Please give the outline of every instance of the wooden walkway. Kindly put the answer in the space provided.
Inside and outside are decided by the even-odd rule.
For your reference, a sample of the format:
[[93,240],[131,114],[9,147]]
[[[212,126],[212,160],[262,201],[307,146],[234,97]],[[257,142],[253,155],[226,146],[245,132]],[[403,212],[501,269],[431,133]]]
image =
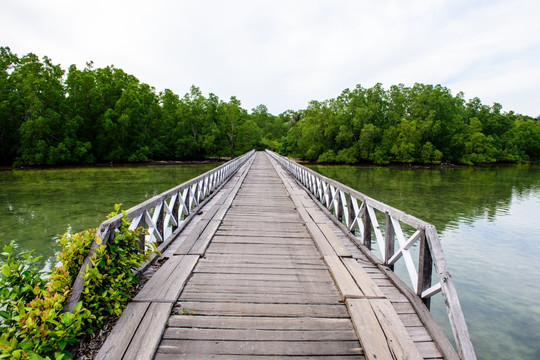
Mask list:
[[312,200],[302,188],[264,153],[257,153],[207,204],[200,215],[177,237],[164,255],[168,259],[155,273],[126,309],[96,359],[152,359],[161,360],[184,359],[306,359],[310,358],[355,359],[429,359],[458,358],[447,343],[434,340],[407,298],[394,286],[385,273],[360,252]]

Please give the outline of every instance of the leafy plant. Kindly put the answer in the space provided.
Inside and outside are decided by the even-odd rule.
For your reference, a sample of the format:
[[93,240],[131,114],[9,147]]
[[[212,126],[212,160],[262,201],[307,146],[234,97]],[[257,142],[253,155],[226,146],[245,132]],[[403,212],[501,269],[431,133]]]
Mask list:
[[[140,282],[132,271],[149,258],[153,247],[148,247],[141,252],[140,245],[140,236],[144,236],[142,228],[129,230],[130,223],[124,210],[121,224],[114,234],[114,238],[109,240],[107,246],[102,245],[97,248],[92,258],[93,267],[86,270],[85,283],[83,294],[83,302],[97,317],[97,324],[102,325],[108,315],[120,315],[130,297],[130,290]],[[115,212],[109,214],[109,218],[116,216],[120,209],[120,205],[115,205]]]
[[[129,230],[130,222],[127,218],[127,213],[123,211],[121,224],[107,246],[101,245],[91,257],[94,267],[86,270],[83,300],[76,304],[73,313],[63,311],[63,305],[71,290],[71,284],[77,275],[95,237],[97,230],[91,229],[72,235],[63,235],[59,242],[62,249],[58,255],[59,263],[49,274],[42,274],[35,263],[39,260],[30,253],[14,254],[14,241],[3,248],[2,255],[6,257],[6,261],[0,264],[1,273],[0,284],[0,359],[27,359],[31,360],[48,359],[60,360],[72,358],[66,347],[75,343],[87,334],[102,326],[109,315],[120,315],[130,297],[131,288],[139,282],[132,271],[150,256],[153,246],[147,247],[141,251],[139,244],[139,237],[144,235],[142,229]],[[120,210],[120,203],[108,217],[116,216]]]

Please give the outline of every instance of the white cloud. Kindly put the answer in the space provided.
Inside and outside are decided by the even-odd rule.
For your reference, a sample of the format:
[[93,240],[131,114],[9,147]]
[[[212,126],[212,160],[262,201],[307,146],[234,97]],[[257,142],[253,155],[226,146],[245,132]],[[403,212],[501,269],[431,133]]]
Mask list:
[[159,0],[153,2],[97,0],[91,3],[65,0],[6,0],[0,15],[0,28],[4,44],[20,55],[30,52],[47,55],[66,69],[72,63],[82,66],[89,60],[94,60],[96,67],[113,64],[161,90],[169,88],[181,95],[193,84],[226,100],[235,94],[248,110],[263,102],[273,114],[289,109],[305,108],[311,99],[321,100],[337,96],[344,88],[362,84],[365,88],[381,81],[386,87],[400,82],[410,86],[415,82],[442,84],[455,92],[465,91],[467,98],[480,97],[484,103],[499,102],[507,109],[535,116],[540,114],[537,100],[540,96],[539,72],[540,24],[536,18],[540,12],[540,3],[535,0],[452,1],[440,0],[415,0],[309,1],[185,0],[181,1]]

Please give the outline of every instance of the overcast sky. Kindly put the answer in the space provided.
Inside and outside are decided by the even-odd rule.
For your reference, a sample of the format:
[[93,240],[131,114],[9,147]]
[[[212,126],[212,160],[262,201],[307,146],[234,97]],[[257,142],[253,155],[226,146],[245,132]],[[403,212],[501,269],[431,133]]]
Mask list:
[[40,56],[46,55],[66,69],[73,63],[82,69],[91,59],[96,67],[114,65],[161,91],[167,88],[182,96],[194,85],[200,87],[204,94],[213,93],[224,101],[235,95],[247,110],[264,103],[273,114],[306,108],[310,100],[323,100],[336,97],[346,88],[354,88],[357,83],[368,88],[379,82],[387,89],[390,85],[402,83],[411,87],[415,82],[444,85],[455,94],[463,90],[466,99],[478,97],[486,104],[501,103],[504,111],[513,111],[533,116],[540,116],[540,0],[285,0],[154,0],[150,1],[126,0],[2,0],[0,15],[0,46],[8,46],[19,56],[32,52]]

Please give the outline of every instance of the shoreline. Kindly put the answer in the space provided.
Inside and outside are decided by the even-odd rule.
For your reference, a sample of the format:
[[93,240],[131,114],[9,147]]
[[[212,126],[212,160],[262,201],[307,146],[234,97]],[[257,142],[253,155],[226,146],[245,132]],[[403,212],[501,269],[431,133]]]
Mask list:
[[[83,164],[49,165],[28,165],[20,167],[14,167],[6,165],[0,165],[0,171],[17,170],[34,170],[65,169],[88,168],[123,167],[155,166],[202,165],[220,165],[230,160],[231,158],[222,157],[220,158],[212,158],[204,160],[151,160],[140,162],[119,162]],[[367,168],[376,167],[421,169],[419,168],[432,169],[474,168],[504,167],[519,166],[540,166],[540,162],[520,163],[514,163],[502,162],[473,164],[472,165],[447,163],[435,164],[411,164],[399,163],[379,164],[359,163],[355,164],[335,163],[321,163],[289,157],[289,159],[304,166],[330,166],[363,167]]]
[[91,168],[118,167],[127,167],[150,166],[164,166],[187,165],[220,165],[230,160],[230,158],[211,158],[213,159],[185,161],[177,160],[150,160],[142,162],[119,162],[83,164],[50,165],[27,165],[20,167],[16,167],[5,165],[0,166],[0,171],[13,170],[37,170],[60,169]]

